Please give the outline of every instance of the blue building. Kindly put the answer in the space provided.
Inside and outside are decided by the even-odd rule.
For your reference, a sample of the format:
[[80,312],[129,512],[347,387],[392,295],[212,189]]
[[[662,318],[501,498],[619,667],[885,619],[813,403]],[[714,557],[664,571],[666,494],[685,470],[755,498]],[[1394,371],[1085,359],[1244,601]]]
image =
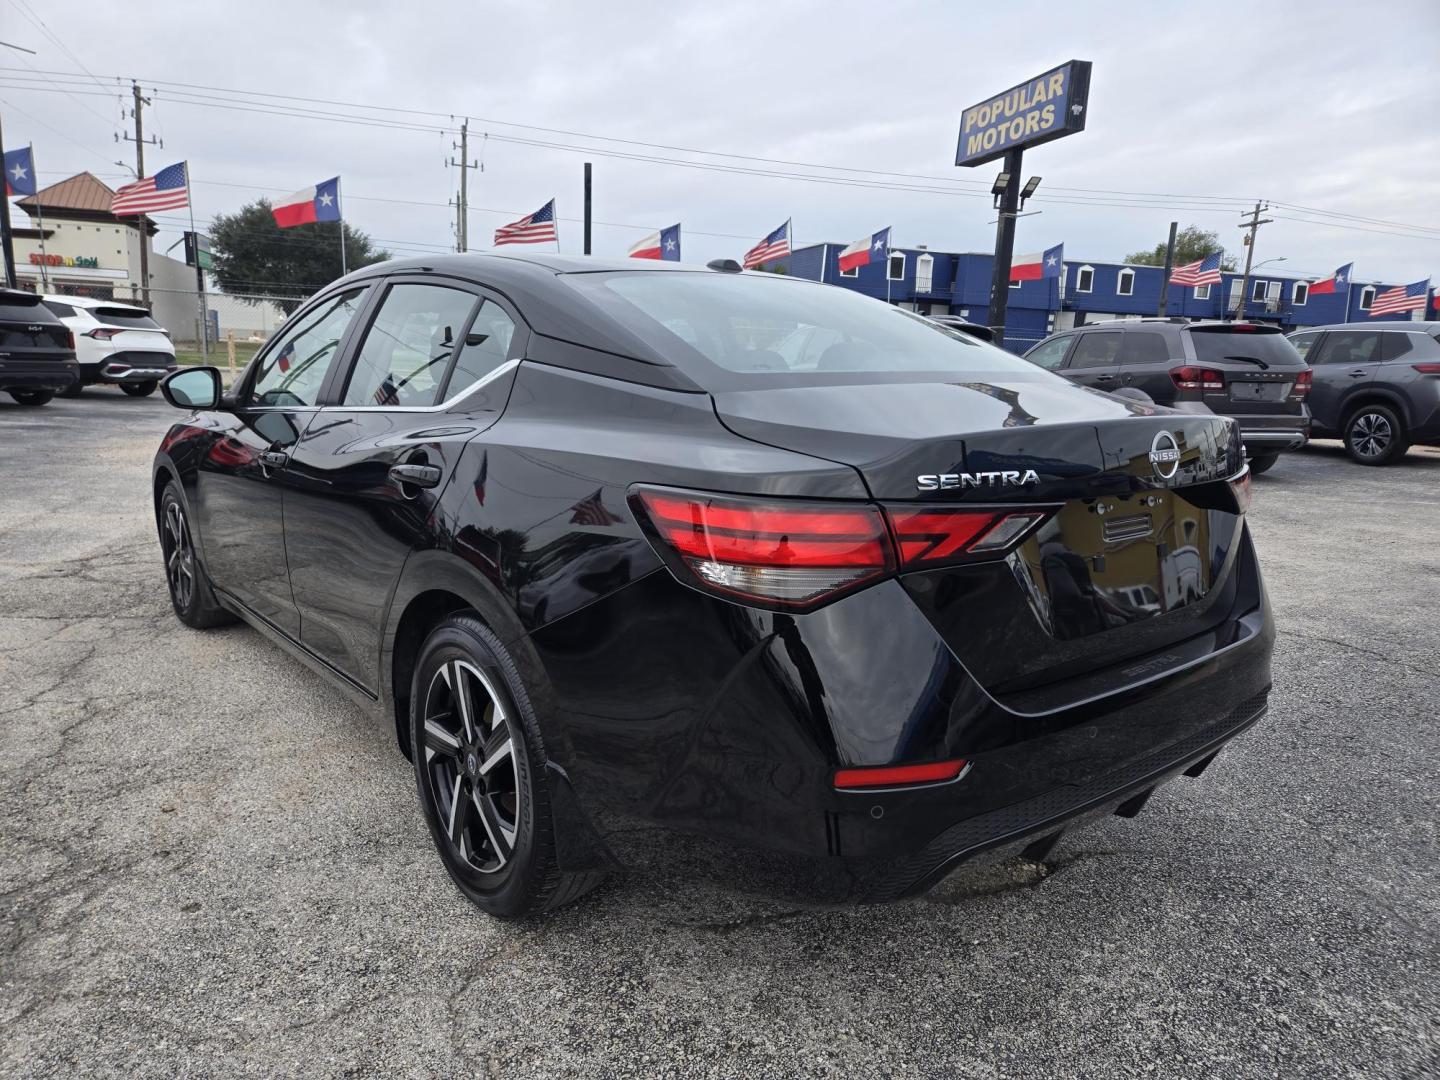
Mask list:
[[[987,319],[993,259],[992,253],[950,253],[918,248],[892,248],[885,262],[872,263],[842,275],[837,259],[846,244],[824,243],[802,247],[764,268],[846,287],[924,314],[950,314],[982,323]],[[1108,262],[1066,261],[1061,278],[1011,283],[1004,344],[1020,352],[1053,332],[1106,319],[1157,315],[1164,272],[1161,267]],[[1348,321],[1364,321],[1374,296],[1397,282],[1353,282],[1336,294],[1311,296],[1305,279],[1266,273],[1263,267],[1251,275],[1244,309],[1245,319],[1276,324],[1287,330]],[[1242,275],[1225,271],[1220,284],[1194,288],[1170,286],[1165,314],[1194,319],[1217,319],[1237,308]],[[1422,310],[1415,318],[1432,317]]]

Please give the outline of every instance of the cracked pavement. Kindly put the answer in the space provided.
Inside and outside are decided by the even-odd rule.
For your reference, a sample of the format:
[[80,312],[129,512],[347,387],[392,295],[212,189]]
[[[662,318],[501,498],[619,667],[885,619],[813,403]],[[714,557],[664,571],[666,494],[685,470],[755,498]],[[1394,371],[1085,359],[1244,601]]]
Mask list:
[[681,878],[626,876],[549,918],[515,926],[490,922],[462,901],[434,857],[394,740],[344,697],[246,628],[188,631],[169,612],[150,505],[148,464],[173,411],[160,402],[97,388],[39,409],[0,406],[0,1073],[5,1076],[416,1075],[762,1077],[1416,1077],[1440,1071],[1436,861],[1437,701],[1440,697],[1440,452],[1415,450],[1395,468],[1362,469],[1328,443],[1288,457],[1258,481],[1252,518],[1280,628],[1271,713],[1199,778],[1166,786],[1136,820],[1107,819],[1065,838],[1043,865],[1014,860],[958,872],[925,897],[886,907],[799,907]]

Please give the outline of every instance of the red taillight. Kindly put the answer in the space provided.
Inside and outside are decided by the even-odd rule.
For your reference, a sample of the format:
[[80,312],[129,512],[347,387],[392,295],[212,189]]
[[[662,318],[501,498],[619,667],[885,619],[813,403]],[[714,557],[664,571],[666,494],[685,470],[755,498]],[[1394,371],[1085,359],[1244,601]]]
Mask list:
[[682,580],[710,591],[781,609],[811,608],[899,570],[929,569],[961,561],[998,558],[1009,552],[1055,511],[1051,507],[991,508],[830,503],[762,499],[640,487],[631,496],[631,505],[662,556]]
[[74,351],[76,347],[76,342],[73,330],[67,330],[67,347],[70,351]]
[[1223,389],[1224,379],[1222,372],[1186,365],[1171,370],[1170,374],[1177,388],[1181,390],[1203,390]]
[[671,554],[700,585],[711,590],[782,607],[807,607],[847,592],[895,569],[887,528],[878,508],[867,505],[773,502],[687,492],[639,489],[631,499],[663,543],[662,554]]
[[1292,391],[1294,395],[1303,397],[1309,393],[1312,387],[1313,379],[1313,374],[1312,370],[1307,368],[1297,375]]
[[954,780],[962,773],[968,763],[963,758],[944,761],[913,765],[849,768],[837,770],[834,777],[834,787],[848,790],[892,787]]
[[992,557],[1010,550],[1052,513],[1049,509],[1006,510],[940,507],[915,508],[890,505],[885,508],[893,529],[903,568],[912,569],[941,565],[968,557],[983,556]]
[[1434,375],[1440,375],[1440,363],[1427,362],[1414,364],[1412,366],[1415,370],[1423,374]]
[[122,332],[120,329],[112,328],[98,327],[85,332],[85,336],[102,341],[108,341],[118,334]]

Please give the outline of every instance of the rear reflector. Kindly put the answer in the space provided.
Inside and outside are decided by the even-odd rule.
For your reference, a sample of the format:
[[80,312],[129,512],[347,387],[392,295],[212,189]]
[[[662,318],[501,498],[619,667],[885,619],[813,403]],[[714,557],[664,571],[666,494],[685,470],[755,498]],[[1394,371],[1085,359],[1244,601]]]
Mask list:
[[950,781],[959,776],[968,763],[962,758],[945,761],[914,765],[853,768],[837,770],[834,777],[834,787],[846,790],[881,788]]
[[685,571],[685,579],[713,591],[781,607],[806,607],[844,593],[895,569],[887,528],[878,508],[870,505],[779,502],[666,490],[640,488],[631,499],[641,521],[649,524],[668,563]]

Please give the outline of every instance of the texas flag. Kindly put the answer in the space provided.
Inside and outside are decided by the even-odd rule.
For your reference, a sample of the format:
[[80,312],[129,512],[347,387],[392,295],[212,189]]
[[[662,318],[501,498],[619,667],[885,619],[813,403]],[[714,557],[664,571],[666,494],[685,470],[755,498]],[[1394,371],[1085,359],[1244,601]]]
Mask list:
[[1308,295],[1311,296],[1333,294],[1347,286],[1350,281],[1353,263],[1338,268],[1331,278],[1314,282],[1309,286]]
[[27,196],[36,194],[36,183],[32,152],[29,146],[5,152],[3,156],[3,164],[5,176],[5,193],[7,197],[16,195]]
[[339,176],[302,190],[276,203],[271,209],[278,228],[288,228],[309,223],[339,221],[341,217],[339,194]]
[[860,238],[841,251],[838,258],[839,271],[845,272],[884,258],[889,246],[890,226],[869,236]]
[[681,227],[679,223],[651,234],[633,245],[628,252],[628,257],[669,261],[680,261],[680,231]]
[[1063,243],[1039,253],[1016,256],[1012,262],[1010,281],[1023,281],[1060,278],[1063,261]]

